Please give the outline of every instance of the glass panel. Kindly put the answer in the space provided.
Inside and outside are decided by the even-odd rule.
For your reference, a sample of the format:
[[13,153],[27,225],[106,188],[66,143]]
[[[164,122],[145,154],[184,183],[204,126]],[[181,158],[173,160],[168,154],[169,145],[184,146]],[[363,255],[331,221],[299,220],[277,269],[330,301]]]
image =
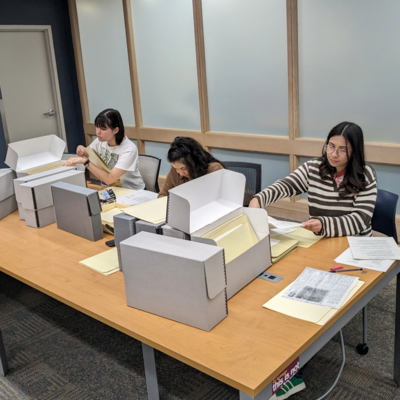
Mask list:
[[353,0],[298,0],[299,33],[299,73],[300,135],[304,137],[325,138],[332,127],[343,121],[355,122],[362,127],[367,141],[400,143],[399,127],[400,123],[400,114],[398,110],[400,102],[400,92],[398,88],[400,65],[400,53],[398,39],[400,35],[400,2],[387,0],[377,1]]
[[263,189],[275,182],[277,180],[286,177],[289,173],[289,156],[278,155],[246,152],[220,149],[212,149],[212,155],[222,162],[227,161],[235,161],[242,162],[257,163],[262,165],[262,171],[261,188]]
[[[393,166],[377,164],[369,164],[376,170],[377,178],[378,188],[394,193],[400,196],[400,166]],[[397,204],[397,214],[400,214],[400,200]]]
[[200,118],[196,61],[192,2],[187,0],[151,0],[132,0],[132,15],[141,100],[144,126],[200,130]]
[[146,141],[145,144],[145,151],[146,155],[149,155],[157,157],[161,159],[161,162],[159,176],[166,176],[170,170],[171,166],[167,159],[167,154],[171,144],[163,143]]
[[250,133],[288,136],[288,91],[286,2],[281,0],[251,0],[203,0],[203,12],[208,94],[211,131],[218,131]]
[[92,123],[98,114],[106,108],[114,108],[120,110],[125,125],[135,125],[127,48],[122,1],[108,0],[77,0],[78,19],[87,93],[89,105],[90,119]]

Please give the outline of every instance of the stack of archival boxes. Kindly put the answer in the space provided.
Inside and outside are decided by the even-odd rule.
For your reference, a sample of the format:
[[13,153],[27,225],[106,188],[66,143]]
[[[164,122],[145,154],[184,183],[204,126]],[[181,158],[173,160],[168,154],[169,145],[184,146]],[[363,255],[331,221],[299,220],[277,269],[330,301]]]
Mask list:
[[46,136],[30,139],[9,144],[5,163],[11,167],[16,173],[17,177],[14,181],[14,189],[19,211],[20,218],[26,222],[26,225],[38,228],[48,225],[56,221],[55,216],[53,200],[51,192],[51,184],[62,181],[86,187],[85,177],[83,171],[77,171],[75,167],[60,167],[63,162],[61,160],[65,146],[65,142],[53,134]]
[[[186,183],[169,191],[167,218],[168,229],[177,230],[191,236],[191,241],[141,232],[121,242],[120,246],[127,300],[127,305],[208,331],[227,316],[227,300],[271,266],[270,242],[267,211],[242,207],[245,185],[245,176],[228,170],[221,170]],[[249,234],[245,239],[237,235],[244,230],[248,230]],[[247,250],[240,242],[247,242]],[[237,247],[243,248],[238,252]]]

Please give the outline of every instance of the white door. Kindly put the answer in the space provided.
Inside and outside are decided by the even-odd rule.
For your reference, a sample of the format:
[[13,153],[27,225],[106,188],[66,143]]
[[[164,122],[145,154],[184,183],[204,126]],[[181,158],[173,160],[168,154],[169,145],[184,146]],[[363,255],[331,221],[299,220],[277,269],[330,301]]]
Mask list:
[[10,27],[0,26],[0,86],[2,93],[5,118],[6,138],[7,143],[13,142],[46,135],[54,134],[65,140],[65,131],[58,84],[58,80],[56,68],[50,27]]

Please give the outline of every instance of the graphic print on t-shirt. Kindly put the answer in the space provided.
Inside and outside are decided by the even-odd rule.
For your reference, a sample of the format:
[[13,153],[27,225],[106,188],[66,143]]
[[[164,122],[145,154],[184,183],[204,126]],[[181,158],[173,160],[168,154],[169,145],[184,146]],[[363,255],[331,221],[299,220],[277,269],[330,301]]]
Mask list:
[[99,154],[109,167],[111,169],[113,169],[117,162],[119,157],[119,155],[114,153],[110,153],[106,148],[101,147],[100,150]]

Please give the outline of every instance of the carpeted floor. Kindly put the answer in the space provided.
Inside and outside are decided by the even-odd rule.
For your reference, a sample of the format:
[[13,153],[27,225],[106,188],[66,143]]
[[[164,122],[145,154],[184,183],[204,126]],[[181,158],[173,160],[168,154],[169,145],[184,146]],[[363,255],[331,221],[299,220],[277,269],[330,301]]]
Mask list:
[[[23,284],[0,272],[0,325],[11,371],[4,377],[0,377],[0,399],[80,400],[147,399],[140,342],[129,337]],[[358,315],[343,329],[346,351],[346,365],[338,384],[326,399],[400,400],[400,390],[392,380],[393,366],[394,320],[395,304],[395,281],[393,281],[368,305],[369,353],[365,356],[358,355],[354,347],[362,340],[362,315]],[[161,399],[219,400],[240,398],[237,391],[157,351],[156,358]],[[336,335],[307,365],[304,376],[308,388],[290,398],[294,400],[309,400],[316,399],[327,391],[335,379],[342,360],[339,335]]]

